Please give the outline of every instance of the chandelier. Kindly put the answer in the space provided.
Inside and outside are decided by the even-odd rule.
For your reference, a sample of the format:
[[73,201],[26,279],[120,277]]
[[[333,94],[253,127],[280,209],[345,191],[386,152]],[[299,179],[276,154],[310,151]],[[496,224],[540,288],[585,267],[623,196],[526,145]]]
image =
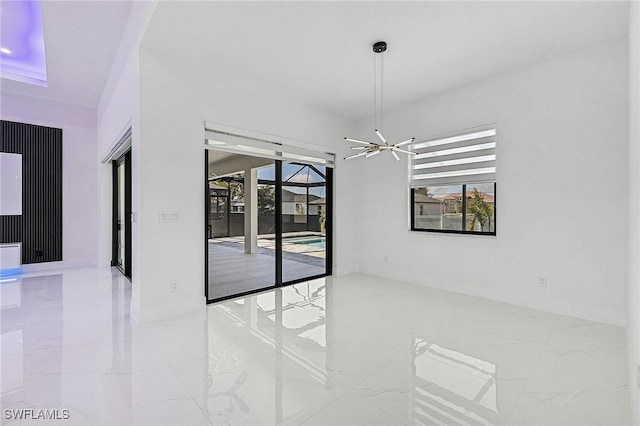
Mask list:
[[[360,144],[365,146],[354,146],[350,148],[353,150],[362,151],[344,158],[346,160],[358,157],[371,157],[385,151],[390,152],[398,162],[400,159],[396,152],[398,152],[410,155],[415,155],[415,153],[399,148],[412,142],[416,139],[414,137],[395,144],[390,144],[383,135],[381,130],[379,130],[378,123],[382,130],[383,112],[382,104],[383,98],[383,79],[384,75],[383,71],[384,67],[383,52],[387,51],[387,43],[384,41],[379,41],[372,44],[374,56],[374,130],[381,142],[376,142],[366,141],[347,137],[343,138],[347,141]],[[378,82],[377,73],[377,64],[376,57],[380,56],[380,77]],[[380,121],[378,121],[378,95],[380,99]]]

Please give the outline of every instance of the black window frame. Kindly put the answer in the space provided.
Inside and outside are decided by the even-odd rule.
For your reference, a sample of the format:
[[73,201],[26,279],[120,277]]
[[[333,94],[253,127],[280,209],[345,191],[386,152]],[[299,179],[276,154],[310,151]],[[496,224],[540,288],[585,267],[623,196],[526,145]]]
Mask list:
[[494,224],[493,231],[489,232],[471,231],[465,229],[467,221],[466,218],[466,207],[467,202],[466,191],[467,185],[472,185],[485,182],[476,182],[471,181],[458,185],[462,185],[462,225],[463,229],[459,230],[445,229],[434,229],[416,228],[415,223],[415,190],[418,188],[410,187],[410,231],[419,232],[471,235],[490,236],[497,236],[497,183],[495,180],[493,183],[494,208],[493,215]]

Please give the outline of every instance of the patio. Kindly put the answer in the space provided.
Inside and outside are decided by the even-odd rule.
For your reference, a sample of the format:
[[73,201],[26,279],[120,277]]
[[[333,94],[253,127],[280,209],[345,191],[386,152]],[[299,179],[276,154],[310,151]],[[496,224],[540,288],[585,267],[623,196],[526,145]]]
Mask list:
[[[226,237],[209,239],[209,299],[216,299],[268,287],[273,287],[275,280],[275,237],[271,234],[258,236],[258,252],[253,254],[244,253],[244,237]],[[303,237],[319,237],[323,235],[306,232],[291,232],[283,235],[282,273],[283,283],[307,277],[320,275],[325,273],[325,248],[304,244],[287,242],[287,239]]]

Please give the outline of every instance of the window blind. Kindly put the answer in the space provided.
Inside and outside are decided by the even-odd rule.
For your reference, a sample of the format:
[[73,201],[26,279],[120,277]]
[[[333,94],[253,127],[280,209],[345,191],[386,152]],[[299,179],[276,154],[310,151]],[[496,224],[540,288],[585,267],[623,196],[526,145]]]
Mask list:
[[257,137],[254,135],[243,135],[224,131],[205,128],[205,147],[231,153],[281,160],[285,162],[298,162],[308,164],[317,164],[333,168],[335,161],[335,154],[300,147],[281,142],[276,142],[265,139],[269,136]]
[[496,129],[494,125],[489,127],[478,128],[461,133],[447,135],[447,136],[414,143],[410,148],[417,154],[411,157],[411,188],[430,186],[495,181],[496,177]]

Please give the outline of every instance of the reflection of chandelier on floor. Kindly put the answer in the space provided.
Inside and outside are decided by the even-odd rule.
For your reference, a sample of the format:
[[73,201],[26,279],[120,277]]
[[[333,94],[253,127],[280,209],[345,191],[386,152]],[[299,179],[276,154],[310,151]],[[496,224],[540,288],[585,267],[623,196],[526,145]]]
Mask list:
[[[374,142],[366,141],[345,137],[344,139],[348,141],[365,145],[366,146],[355,146],[350,148],[353,150],[359,150],[362,152],[343,158],[346,160],[362,156],[369,157],[376,155],[384,151],[389,151],[399,162],[399,158],[396,152],[400,152],[410,155],[415,155],[415,153],[398,148],[411,143],[416,139],[414,137],[395,144],[389,144],[378,128],[378,92],[380,97],[380,127],[382,127],[383,111],[382,107],[383,93],[383,73],[384,63],[382,53],[387,50],[387,43],[383,41],[379,41],[373,44],[374,60],[374,108],[375,132],[381,142],[376,143]],[[377,67],[376,54],[380,54],[380,89],[378,90]]]

